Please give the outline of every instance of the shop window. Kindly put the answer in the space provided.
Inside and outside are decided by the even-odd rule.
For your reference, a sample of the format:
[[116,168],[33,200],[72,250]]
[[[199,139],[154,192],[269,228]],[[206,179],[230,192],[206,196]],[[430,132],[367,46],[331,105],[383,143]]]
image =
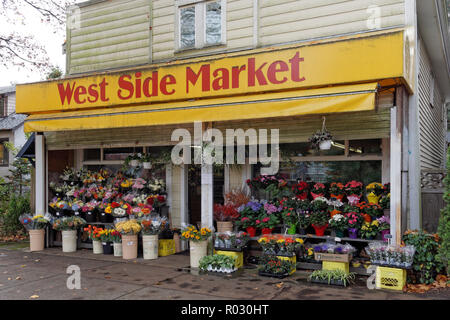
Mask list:
[[9,164],[9,153],[4,143],[10,141],[7,139],[0,139],[0,166],[8,166]]
[[226,0],[207,1],[201,0],[179,0],[177,3],[177,19],[178,23],[177,40],[177,48],[181,50],[198,48],[202,48],[207,46],[225,44],[225,22],[224,9],[226,6]]
[[130,154],[135,153],[142,153],[144,148],[140,147],[129,147],[127,148],[107,148],[103,149],[103,160],[125,160]]
[[379,139],[368,139],[364,140],[353,140],[349,141],[349,155],[368,154],[381,154],[382,150],[381,149],[381,140]]
[[101,149],[85,149],[83,159],[84,157],[84,161],[99,161],[101,158]]

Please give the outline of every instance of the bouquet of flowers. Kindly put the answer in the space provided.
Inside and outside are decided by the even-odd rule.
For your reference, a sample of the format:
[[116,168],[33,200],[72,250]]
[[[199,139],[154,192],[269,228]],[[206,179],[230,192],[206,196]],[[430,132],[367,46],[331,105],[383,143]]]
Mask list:
[[129,219],[131,220],[121,221],[116,223],[115,225],[115,229],[123,235],[136,235],[140,232],[142,228],[140,223],[139,223],[134,219]]
[[308,183],[307,183],[303,181],[300,181],[296,184],[292,185],[292,191],[296,197],[300,200],[306,200],[308,197],[308,191],[309,187]]
[[190,240],[195,242],[207,240],[211,235],[212,232],[211,229],[205,227],[198,230],[195,226],[189,225],[191,226],[186,226],[182,231],[181,238],[184,240]]
[[70,217],[64,217],[56,219],[53,220],[52,225],[53,229],[58,231],[75,230],[87,223],[86,222],[85,220],[77,216],[74,216]]
[[24,226],[26,230],[38,230],[43,229],[50,223],[51,219],[51,215],[47,213],[48,214],[42,215],[35,215],[33,216],[29,214],[22,214],[19,218],[20,223]]
[[149,181],[149,182],[147,186],[151,193],[154,194],[160,194],[165,192],[165,189],[166,185],[164,180],[160,179],[156,179]]
[[157,208],[163,206],[166,201],[166,197],[163,195],[150,195],[147,199],[147,204],[151,205],[153,208]]
[[113,229],[111,233],[112,242],[115,243],[120,243],[122,242],[121,233],[115,229]]
[[89,227],[84,228],[83,231],[88,233],[89,240],[90,239],[94,241],[99,241],[101,237],[101,236],[100,232],[103,231],[103,228],[99,228],[95,226],[89,225],[87,226]]
[[145,235],[155,235],[159,234],[167,222],[167,218],[158,216],[154,218],[144,218],[140,220],[141,225],[142,229],[142,234]]
[[146,182],[145,180],[141,178],[138,178],[134,180],[134,184],[132,185],[132,189],[135,190],[142,190],[145,186]]
[[213,211],[215,220],[218,221],[233,221],[239,218],[240,215],[237,209],[231,204],[227,204],[223,205],[219,204],[214,204]]

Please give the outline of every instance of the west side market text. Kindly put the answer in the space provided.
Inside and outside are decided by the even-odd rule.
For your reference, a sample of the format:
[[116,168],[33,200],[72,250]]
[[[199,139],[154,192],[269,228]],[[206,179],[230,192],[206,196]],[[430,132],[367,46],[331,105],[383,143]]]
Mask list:
[[204,64],[196,69],[189,66],[185,67],[184,77],[180,79],[176,74],[167,74],[163,75],[157,70],[152,72],[150,76],[143,77],[142,71],[119,76],[116,86],[117,90],[113,93],[108,90],[110,84],[105,76],[101,81],[87,85],[81,85],[75,80],[57,84],[58,92],[62,106],[75,104],[80,105],[87,103],[94,103],[98,101],[109,102],[111,94],[116,94],[119,99],[123,101],[162,96],[172,96],[180,87],[180,80],[182,85],[182,89],[187,95],[194,91],[208,92],[248,87],[262,86],[283,84],[289,81],[294,82],[300,82],[305,81],[305,77],[301,75],[301,64],[304,60],[298,50],[291,58],[286,61],[281,60],[262,62],[257,63],[255,58],[248,58],[246,64],[227,67],[215,67],[212,63]]

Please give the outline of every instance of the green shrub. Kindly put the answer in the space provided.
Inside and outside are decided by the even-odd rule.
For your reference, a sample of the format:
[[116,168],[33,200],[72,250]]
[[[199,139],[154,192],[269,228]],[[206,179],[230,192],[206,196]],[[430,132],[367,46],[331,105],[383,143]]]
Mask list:
[[442,262],[444,266],[447,270],[447,274],[450,275],[450,271],[448,267],[449,260],[450,256],[450,147],[447,151],[447,173],[445,179],[444,178],[445,190],[444,199],[446,203],[446,207],[441,211],[441,215],[439,220],[438,233],[441,239],[441,244],[438,250],[438,259]]
[[30,204],[29,195],[27,194],[23,196],[12,195],[8,201],[3,202],[2,209],[3,207],[1,218],[1,228],[0,233],[3,235],[16,235],[20,233],[25,233],[25,230],[19,220],[20,215],[31,212]]

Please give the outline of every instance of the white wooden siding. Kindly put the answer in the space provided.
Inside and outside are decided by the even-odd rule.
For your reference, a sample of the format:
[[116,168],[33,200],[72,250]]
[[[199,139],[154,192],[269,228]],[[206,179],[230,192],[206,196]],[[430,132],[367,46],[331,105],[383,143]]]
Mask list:
[[79,28],[74,28],[68,31],[67,56],[68,66],[67,70],[71,74],[81,73],[125,66],[145,64],[150,62],[150,16],[151,0],[112,0],[81,7],[80,12]]
[[422,41],[419,41],[419,61],[418,90],[419,124],[420,161],[421,169],[436,169],[443,168],[445,164],[446,132],[445,129],[445,110],[440,91],[437,82],[434,87],[434,106],[430,104],[432,100],[431,95],[432,89],[431,89],[433,78],[431,64],[425,47]]
[[15,93],[10,93],[12,94],[7,94],[7,115],[14,113],[15,113],[16,100],[16,96]]

